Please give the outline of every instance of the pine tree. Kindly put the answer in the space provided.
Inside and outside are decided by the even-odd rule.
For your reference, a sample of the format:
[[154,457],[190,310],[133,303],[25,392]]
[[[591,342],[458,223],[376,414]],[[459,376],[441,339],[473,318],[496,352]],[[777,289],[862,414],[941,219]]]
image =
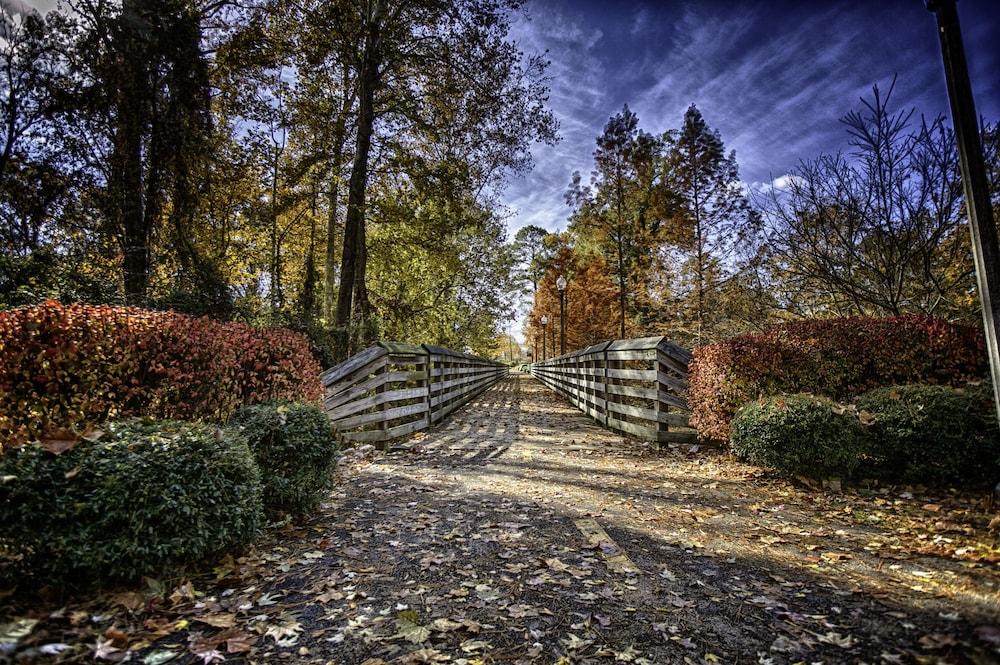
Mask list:
[[684,271],[690,287],[689,310],[693,310],[696,340],[700,344],[712,325],[710,312],[724,282],[734,272],[732,263],[742,238],[748,234],[753,217],[739,180],[735,152],[726,153],[720,134],[709,127],[698,109],[692,104],[686,111],[682,128],[670,138],[664,182],[676,198],[673,208],[672,222],[681,252],[685,255]]

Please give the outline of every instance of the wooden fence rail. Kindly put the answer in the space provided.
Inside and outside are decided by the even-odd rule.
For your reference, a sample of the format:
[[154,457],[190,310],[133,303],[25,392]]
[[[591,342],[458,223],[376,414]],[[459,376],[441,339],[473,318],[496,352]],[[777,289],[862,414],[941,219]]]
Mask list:
[[646,440],[662,442],[691,442],[697,439],[697,432],[688,426],[687,371],[691,354],[662,336],[606,342],[531,365],[530,372],[543,383],[566,397],[576,406],[606,427]]
[[325,391],[324,408],[339,436],[348,441],[384,441],[406,435],[429,427],[508,374],[507,366],[475,356],[435,346],[381,342],[325,371],[321,376]]

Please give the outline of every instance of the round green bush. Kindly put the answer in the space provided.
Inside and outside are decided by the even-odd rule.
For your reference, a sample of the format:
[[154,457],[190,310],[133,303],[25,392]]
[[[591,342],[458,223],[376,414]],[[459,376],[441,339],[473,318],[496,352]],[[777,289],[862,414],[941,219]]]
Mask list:
[[335,435],[328,417],[319,409],[310,405],[298,403],[269,403],[244,407],[237,411],[230,423],[245,436],[262,472],[265,508],[273,514],[287,513],[295,517],[302,517],[315,510],[326,492],[332,487],[337,445]]
[[879,478],[931,484],[962,482],[979,483],[996,480],[998,459],[1000,455],[1000,431],[997,427],[990,384],[963,390],[943,386],[911,384],[877,389],[864,394],[857,401],[857,408],[872,415],[869,455],[872,473]]
[[258,534],[262,520],[260,473],[243,437],[214,426],[173,421],[134,420],[108,424],[99,439],[82,441],[58,455],[35,443],[7,451],[0,459],[0,564],[5,575],[82,585],[130,580],[177,570],[185,565],[251,542]]
[[847,476],[856,468],[865,449],[866,432],[856,417],[844,407],[828,399],[810,395],[798,394],[765,398],[748,404],[738,411],[732,423],[731,436],[732,450],[739,459],[758,465],[773,468],[789,474],[821,478]]

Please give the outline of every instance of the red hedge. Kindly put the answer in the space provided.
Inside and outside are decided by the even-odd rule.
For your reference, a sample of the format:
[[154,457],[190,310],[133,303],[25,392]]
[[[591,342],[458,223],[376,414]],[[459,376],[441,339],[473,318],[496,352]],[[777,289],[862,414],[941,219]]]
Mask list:
[[959,385],[986,377],[988,370],[984,338],[980,328],[913,315],[888,318],[857,317],[795,322],[779,326],[762,333],[744,335],[695,349],[690,369],[688,399],[692,409],[692,423],[704,438],[728,441],[731,420],[737,409],[749,401],[773,394],[806,392],[846,401],[875,387],[908,383]]
[[311,354],[306,337],[285,329],[257,329],[247,325],[127,307],[70,305],[49,301],[40,305],[0,312],[0,449],[27,441],[55,428],[80,428],[119,416],[146,415],[160,418],[226,420],[235,409],[244,404],[277,399],[318,402],[321,395],[319,379],[321,368]]

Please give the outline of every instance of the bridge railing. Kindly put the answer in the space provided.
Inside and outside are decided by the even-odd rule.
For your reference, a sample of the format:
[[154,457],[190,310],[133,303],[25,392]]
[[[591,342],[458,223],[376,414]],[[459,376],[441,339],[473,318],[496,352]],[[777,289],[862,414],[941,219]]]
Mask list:
[[490,360],[440,347],[386,342],[381,342],[327,370],[320,376],[325,390],[323,407],[339,436],[348,441],[378,442],[397,438],[429,427],[508,374],[507,366]]
[[663,442],[691,442],[697,439],[696,431],[688,426],[687,376],[691,353],[662,337],[650,337],[606,342],[530,365],[530,372],[543,383],[566,397],[576,406],[606,427],[645,440]]

